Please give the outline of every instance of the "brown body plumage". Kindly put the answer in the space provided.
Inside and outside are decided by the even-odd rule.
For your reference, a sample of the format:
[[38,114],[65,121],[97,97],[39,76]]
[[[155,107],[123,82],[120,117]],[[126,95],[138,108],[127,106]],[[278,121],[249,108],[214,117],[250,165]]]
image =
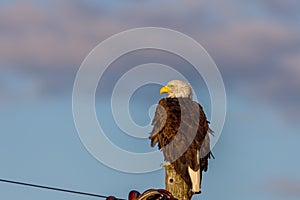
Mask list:
[[200,168],[200,173],[207,170],[208,166],[208,160],[210,157],[210,142],[208,134],[209,129],[208,122],[201,106],[189,98],[164,98],[159,101],[154,118],[152,122],[153,130],[149,138],[151,139],[151,146],[154,147],[158,142],[158,148],[162,150],[166,162],[173,164],[176,171],[180,175],[190,188],[192,188],[192,183],[189,174],[188,167],[197,172]]

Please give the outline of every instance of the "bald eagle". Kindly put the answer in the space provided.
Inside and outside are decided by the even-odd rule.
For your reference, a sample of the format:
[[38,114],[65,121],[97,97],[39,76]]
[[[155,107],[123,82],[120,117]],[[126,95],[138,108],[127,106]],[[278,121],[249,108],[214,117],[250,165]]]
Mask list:
[[205,114],[200,104],[192,100],[192,89],[188,83],[178,80],[172,80],[165,86],[160,89],[160,94],[167,93],[168,97],[160,100],[156,110],[154,118],[152,122],[153,128],[152,132],[149,137],[151,141],[151,146],[154,147],[157,143],[159,149],[162,150],[166,164],[172,164],[177,174],[179,174],[186,183],[192,193],[201,193],[201,187],[202,171],[207,171],[208,167],[208,160],[212,154],[210,150],[210,141],[208,133],[213,133],[209,127],[209,123],[206,118]]

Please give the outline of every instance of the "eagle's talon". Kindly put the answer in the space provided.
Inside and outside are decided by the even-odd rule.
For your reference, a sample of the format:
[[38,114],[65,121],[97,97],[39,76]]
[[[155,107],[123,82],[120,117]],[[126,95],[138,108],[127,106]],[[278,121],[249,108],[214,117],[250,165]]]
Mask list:
[[173,165],[169,162],[164,162],[166,163],[162,163],[161,166],[163,167],[167,167]]

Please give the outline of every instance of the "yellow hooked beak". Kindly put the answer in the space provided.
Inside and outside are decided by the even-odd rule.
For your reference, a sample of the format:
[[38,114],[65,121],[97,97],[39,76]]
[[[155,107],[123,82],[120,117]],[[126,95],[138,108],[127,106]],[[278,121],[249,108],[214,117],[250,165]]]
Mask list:
[[160,89],[160,94],[164,93],[168,93],[172,91],[168,86],[165,86]]

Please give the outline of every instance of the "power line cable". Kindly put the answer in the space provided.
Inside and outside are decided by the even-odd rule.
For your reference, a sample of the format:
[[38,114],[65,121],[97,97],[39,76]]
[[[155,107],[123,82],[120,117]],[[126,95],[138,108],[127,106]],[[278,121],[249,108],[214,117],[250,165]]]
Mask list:
[[[8,183],[13,184],[26,186],[31,187],[40,188],[50,190],[63,192],[67,193],[71,193],[81,195],[97,197],[102,198],[108,198],[108,196],[96,194],[89,193],[76,191],[72,190],[65,189],[52,187],[39,185],[27,183],[15,181],[8,180],[4,179],[0,179],[0,182]],[[125,199],[115,198],[118,200],[127,200]]]

